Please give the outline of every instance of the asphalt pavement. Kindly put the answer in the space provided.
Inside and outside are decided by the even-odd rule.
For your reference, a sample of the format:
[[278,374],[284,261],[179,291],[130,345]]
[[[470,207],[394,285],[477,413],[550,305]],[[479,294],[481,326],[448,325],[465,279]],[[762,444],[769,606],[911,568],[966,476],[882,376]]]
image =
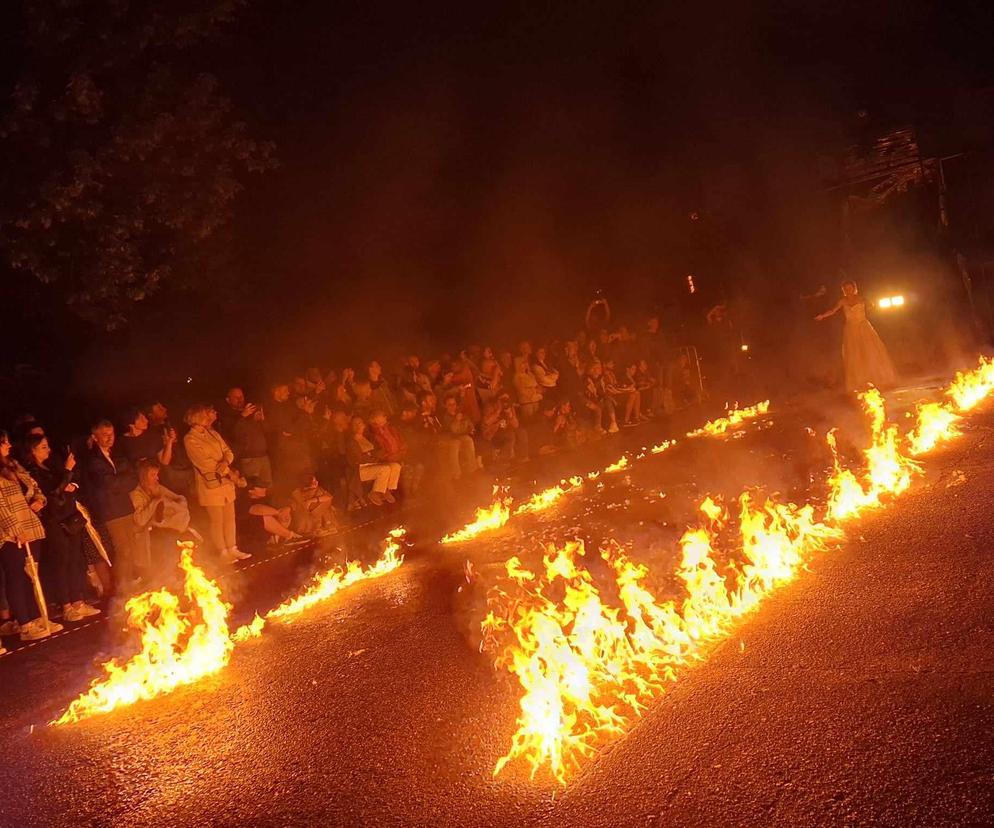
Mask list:
[[[96,664],[121,645],[112,624],[102,624],[0,660],[0,732],[4,733],[0,779],[0,826],[551,825],[889,825],[992,824],[994,812],[994,578],[991,567],[994,412],[972,415],[964,438],[928,459],[926,475],[897,503],[850,526],[847,539],[771,598],[703,663],[689,670],[628,734],[602,750],[565,791],[514,766],[495,780],[491,772],[513,733],[519,692],[477,650],[482,587],[466,583],[462,565],[469,559],[483,576],[510,554],[533,552],[538,544],[572,535],[628,541],[666,590],[677,538],[701,494],[759,484],[792,497],[815,496],[825,450],[804,430],[841,422],[850,451],[859,444],[862,426],[858,412],[836,397],[799,400],[739,439],[690,441],[627,472],[589,483],[563,505],[469,544],[440,547],[432,520],[409,517],[413,546],[403,567],[382,579],[357,585],[287,624],[270,624],[261,639],[239,646],[226,669],[188,688],[67,727],[44,726],[96,675]],[[241,617],[277,603],[317,565],[308,552],[261,564],[225,583]],[[372,555],[382,524],[356,531],[327,554]],[[601,460],[588,452],[547,471],[585,470]]]

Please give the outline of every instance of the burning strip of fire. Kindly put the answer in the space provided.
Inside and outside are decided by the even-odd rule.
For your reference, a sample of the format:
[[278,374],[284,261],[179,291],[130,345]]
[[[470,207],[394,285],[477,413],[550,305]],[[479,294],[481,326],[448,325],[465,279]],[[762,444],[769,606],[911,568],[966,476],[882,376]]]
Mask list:
[[617,462],[611,464],[604,468],[604,473],[614,473],[623,470],[628,467],[629,463],[627,456],[621,456]]
[[688,433],[687,437],[710,436],[721,436],[731,429],[749,420],[767,414],[771,403],[768,399],[751,406],[744,408],[734,408],[728,411],[726,416],[706,423],[700,428]]
[[384,545],[384,549],[380,557],[370,565],[364,567],[359,561],[349,561],[344,566],[337,566],[315,575],[310,584],[300,593],[267,613],[267,619],[286,619],[296,615],[329,598],[341,590],[358,582],[381,577],[401,566],[404,560],[400,545],[407,532],[402,526],[390,531]]
[[491,505],[477,508],[474,519],[459,530],[444,536],[439,543],[446,544],[458,543],[470,540],[485,532],[495,530],[504,526],[510,518],[512,502],[505,489],[494,486],[494,500]]
[[[874,388],[860,396],[871,425],[870,445],[864,450],[865,468],[859,475],[841,466],[833,430],[827,437],[833,454],[825,521],[817,520],[813,505],[798,506],[768,497],[760,506],[747,491],[738,500],[736,541],[731,555],[716,555],[730,522],[726,509],[708,497],[700,507],[706,519],[702,526],[689,528],[680,540],[681,558],[677,574],[685,589],[682,598],[661,602],[645,585],[648,569],[631,561],[615,542],[600,551],[611,568],[618,602],[605,600],[590,570],[581,563],[586,551],[581,540],[546,548],[540,571],[527,570],[516,556],[505,564],[505,577],[488,592],[488,612],[481,625],[484,649],[493,655],[495,667],[514,675],[523,689],[516,729],[508,752],[495,763],[495,777],[512,761],[525,760],[533,776],[544,767],[560,785],[606,741],[618,737],[677,676],[679,669],[706,656],[709,645],[731,634],[737,619],[758,607],[768,595],[797,576],[812,556],[844,536],[838,523],[907,490],[921,465],[900,452],[896,426],[886,422],[882,396]],[[919,405],[915,429],[907,436],[912,452],[921,453],[958,433],[950,408]],[[994,367],[984,358],[976,371],[957,376],[947,393],[961,410],[971,409],[994,390]],[[723,433],[732,425],[730,414],[727,424],[694,433]],[[766,412],[765,404],[758,405],[753,416]]]
[[58,725],[74,722],[146,699],[150,699],[219,671],[228,663],[234,643],[230,635],[227,620],[230,607],[222,598],[220,588],[193,561],[193,543],[181,543],[179,566],[185,575],[184,592],[188,608],[184,609],[175,593],[162,589],[134,596],[126,604],[129,627],[140,632],[141,650],[125,662],[112,659],[103,665],[105,676],[94,681],[88,690],[70,704],[66,711],[52,723]]

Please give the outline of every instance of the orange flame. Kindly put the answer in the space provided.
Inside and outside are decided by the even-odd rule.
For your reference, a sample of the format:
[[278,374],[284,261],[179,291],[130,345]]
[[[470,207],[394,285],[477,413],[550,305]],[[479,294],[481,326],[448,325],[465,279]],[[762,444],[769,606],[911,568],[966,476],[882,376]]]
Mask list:
[[292,617],[329,598],[341,590],[358,582],[378,578],[399,568],[404,560],[400,544],[407,531],[402,526],[390,531],[384,543],[383,553],[376,561],[365,567],[358,561],[348,561],[344,567],[336,566],[314,576],[309,586],[300,594],[286,601],[269,612],[266,617],[270,619],[280,618],[284,619]]
[[708,436],[721,436],[731,429],[749,420],[767,414],[770,404],[770,400],[764,400],[752,406],[740,409],[734,408],[728,411],[725,417],[706,422],[702,427],[688,433],[687,437]]
[[102,666],[106,676],[93,682],[88,690],[70,704],[66,711],[52,723],[59,725],[77,721],[167,693],[179,686],[192,683],[223,668],[228,663],[234,643],[229,633],[227,619],[230,608],[222,599],[219,586],[193,563],[193,543],[182,542],[179,565],[185,575],[184,594],[190,607],[184,611],[176,594],[162,589],[133,596],[126,604],[129,628],[141,631],[141,650],[123,664],[114,658]]
[[907,435],[911,453],[915,455],[921,455],[931,450],[940,442],[954,438],[960,434],[957,424],[961,418],[946,404],[935,402],[919,402],[916,408],[916,424],[912,431]]
[[827,439],[833,455],[833,472],[829,478],[828,516],[833,520],[842,520],[857,514],[865,509],[880,506],[882,497],[898,495],[909,487],[913,476],[921,472],[920,464],[899,452],[897,426],[887,423],[883,398],[877,389],[871,388],[858,396],[871,420],[871,443],[863,452],[866,459],[866,468],[863,482],[851,471],[842,467],[839,458],[834,430],[829,432]]
[[615,463],[611,464],[604,468],[604,473],[611,473],[623,470],[628,467],[629,463],[627,456],[622,456]]
[[512,500],[505,492],[495,485],[494,490],[494,500],[490,506],[477,508],[474,519],[461,529],[446,535],[441,539],[440,543],[445,544],[464,542],[472,539],[486,532],[498,529],[504,526],[510,518]]
[[566,480],[561,481],[558,485],[550,487],[533,495],[526,501],[514,509],[514,515],[540,512],[552,507],[565,495],[582,486],[583,478],[579,476],[575,476]]
[[820,549],[839,532],[814,520],[812,508],[770,501],[754,508],[748,495],[742,495],[740,515],[741,563],[722,576],[715,563],[711,543],[725,511],[710,498],[701,505],[713,528],[688,530],[681,542],[683,556],[678,573],[688,592],[679,607],[672,601],[660,602],[644,584],[648,569],[631,561],[616,543],[600,552],[613,570],[620,606],[605,602],[590,571],[579,563],[585,553],[583,542],[571,541],[561,548],[547,547],[541,574],[524,569],[517,557],[506,563],[507,582],[493,587],[488,596],[489,613],[482,623],[485,648],[495,653],[495,666],[514,674],[523,689],[517,726],[509,751],[495,764],[495,776],[510,762],[521,758],[530,766],[532,778],[544,766],[561,785],[604,742],[621,734],[676,677],[678,666],[703,657],[705,644],[729,632],[733,619],[754,608],[767,593],[794,577],[809,553]]
[[962,413],[975,407],[994,391],[994,360],[981,356],[977,368],[965,373],[957,372],[946,393]]

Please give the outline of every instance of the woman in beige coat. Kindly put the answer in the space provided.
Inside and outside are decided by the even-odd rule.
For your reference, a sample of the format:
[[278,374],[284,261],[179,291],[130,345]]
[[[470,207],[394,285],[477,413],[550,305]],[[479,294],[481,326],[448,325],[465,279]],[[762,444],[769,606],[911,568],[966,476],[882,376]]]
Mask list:
[[249,553],[242,552],[237,548],[235,510],[236,485],[244,485],[237,471],[231,468],[233,453],[224,439],[213,427],[218,415],[212,406],[196,405],[187,410],[185,420],[191,428],[184,438],[184,448],[195,470],[197,500],[208,513],[210,539],[224,562],[231,563],[251,557]]

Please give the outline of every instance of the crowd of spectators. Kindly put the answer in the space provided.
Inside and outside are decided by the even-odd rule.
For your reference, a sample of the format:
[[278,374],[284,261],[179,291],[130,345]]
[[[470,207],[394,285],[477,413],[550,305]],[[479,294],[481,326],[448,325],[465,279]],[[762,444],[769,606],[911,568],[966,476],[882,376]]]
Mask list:
[[589,308],[585,326],[570,339],[539,344],[526,340],[505,351],[478,344],[427,361],[411,353],[390,370],[374,359],[360,369],[324,370],[315,366],[294,377],[272,383],[263,394],[250,399],[242,386],[231,386],[217,405],[197,404],[186,410],[182,426],[174,425],[164,402],[157,400],[95,423],[88,434],[60,451],[37,418],[22,415],[0,442],[0,635],[35,641],[61,628],[55,620],[75,623],[98,613],[101,598],[125,596],[156,578],[157,567],[173,564],[177,538],[206,539],[222,563],[233,564],[268,544],[296,545],[333,532],[350,511],[388,508],[401,497],[411,501],[428,492],[443,499],[459,481],[484,469],[505,472],[537,455],[579,445],[695,402],[701,387],[687,356],[665,342],[657,317],[648,319],[638,334],[623,325],[611,327],[608,302],[597,298]]

